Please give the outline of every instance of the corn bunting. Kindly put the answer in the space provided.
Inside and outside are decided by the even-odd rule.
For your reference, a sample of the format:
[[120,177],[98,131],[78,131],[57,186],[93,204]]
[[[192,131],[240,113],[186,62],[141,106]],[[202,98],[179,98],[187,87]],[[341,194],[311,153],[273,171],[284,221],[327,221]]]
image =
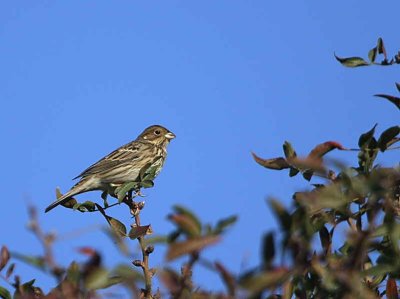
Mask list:
[[177,136],[164,127],[158,125],[154,125],[147,128],[133,141],[120,147],[85,170],[74,179],[80,178],[80,181],[69,190],[69,191],[47,207],[45,211],[46,213],[57,206],[70,200],[72,196],[86,192],[96,190],[108,191],[113,188],[122,184],[138,180],[141,175],[151,173],[153,179],[158,175],[161,170],[167,155],[167,146],[171,140]]

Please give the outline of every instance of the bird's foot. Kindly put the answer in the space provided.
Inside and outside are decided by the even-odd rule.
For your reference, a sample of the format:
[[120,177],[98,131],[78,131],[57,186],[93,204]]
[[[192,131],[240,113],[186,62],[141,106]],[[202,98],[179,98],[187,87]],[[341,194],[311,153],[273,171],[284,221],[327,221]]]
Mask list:
[[135,196],[143,197],[147,197],[146,196],[144,193],[143,195],[140,189],[135,191]]

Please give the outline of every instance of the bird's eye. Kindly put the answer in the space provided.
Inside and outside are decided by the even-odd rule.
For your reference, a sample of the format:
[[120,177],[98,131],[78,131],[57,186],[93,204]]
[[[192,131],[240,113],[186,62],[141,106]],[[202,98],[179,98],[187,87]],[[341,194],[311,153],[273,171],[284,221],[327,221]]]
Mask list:
[[160,130],[156,130],[153,132],[157,135],[160,135],[161,133],[161,131]]

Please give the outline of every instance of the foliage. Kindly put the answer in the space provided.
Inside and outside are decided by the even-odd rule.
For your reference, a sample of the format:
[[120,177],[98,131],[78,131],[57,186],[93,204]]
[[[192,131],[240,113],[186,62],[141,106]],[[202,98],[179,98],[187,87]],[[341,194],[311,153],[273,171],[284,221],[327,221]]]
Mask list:
[[[84,247],[77,250],[87,258],[83,263],[72,262],[66,266],[55,259],[52,247],[58,236],[43,231],[40,226],[37,213],[33,206],[29,208],[29,229],[43,246],[43,254],[36,256],[11,251],[4,245],[0,251],[0,298],[100,298],[103,290],[115,285],[126,287],[132,298],[348,298],[399,298],[397,283],[400,278],[400,166],[382,167],[376,163],[377,157],[390,150],[398,150],[400,126],[392,126],[377,134],[376,130],[378,126],[374,126],[359,136],[357,148],[347,148],[335,141],[328,141],[318,144],[305,156],[298,155],[291,143],[286,140],[283,145],[284,156],[265,159],[253,153],[254,162],[270,170],[288,170],[290,178],[301,174],[307,183],[317,176],[322,183],[312,184],[309,190],[294,192],[292,207],[285,207],[279,200],[271,198],[267,203],[275,215],[279,225],[278,231],[267,231],[261,238],[262,250],[259,265],[244,273],[232,273],[220,261],[208,261],[203,254],[209,246],[216,246],[228,228],[238,220],[234,215],[219,220],[214,225],[203,223],[193,211],[181,206],[174,206],[168,218],[175,228],[166,236],[152,236],[153,230],[150,224],[142,225],[140,216],[145,206],[143,202],[133,201],[140,195],[140,189],[153,186],[152,177],[149,173],[141,175],[140,181],[124,184],[102,195],[103,205],[89,201],[79,203],[73,198],[64,207],[86,213],[99,213],[109,226],[108,234],[123,255],[131,257],[126,241],[132,240],[138,244],[142,257],[109,269],[102,264],[102,255],[93,247]],[[388,65],[400,63],[399,54],[389,61],[382,39],[378,39],[377,45],[368,52],[369,62],[359,57],[335,58],[342,64],[349,67],[373,65]],[[15,272],[15,265],[19,260],[54,277],[57,283],[47,294],[37,285],[35,279],[23,282]],[[225,286],[225,291],[216,292],[199,288],[193,280],[193,272],[196,265],[202,266],[218,274]],[[169,264],[159,269],[151,267],[150,258],[159,242],[167,245],[166,261],[184,260],[179,270]],[[358,152],[357,162],[350,167],[333,160],[326,162],[325,155],[334,150]],[[126,206],[134,222],[128,225],[108,214],[108,209],[117,205]],[[400,98],[380,94],[376,96],[387,99],[400,108]],[[108,204],[107,194],[112,194],[116,199],[116,203]],[[377,55],[383,55],[383,61],[376,63]],[[161,284],[156,288],[154,282],[156,276]],[[63,196],[56,190],[57,197]]]

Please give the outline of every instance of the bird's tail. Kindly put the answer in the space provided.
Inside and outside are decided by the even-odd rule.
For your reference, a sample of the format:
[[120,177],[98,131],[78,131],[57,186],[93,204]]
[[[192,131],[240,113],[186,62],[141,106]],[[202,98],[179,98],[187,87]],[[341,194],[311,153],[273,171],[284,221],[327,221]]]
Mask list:
[[59,205],[65,203],[70,200],[72,196],[91,190],[88,188],[90,184],[91,183],[87,180],[84,179],[80,181],[75,185],[66,193],[60,197],[54,202],[49,205],[45,210],[46,214],[48,212]]

